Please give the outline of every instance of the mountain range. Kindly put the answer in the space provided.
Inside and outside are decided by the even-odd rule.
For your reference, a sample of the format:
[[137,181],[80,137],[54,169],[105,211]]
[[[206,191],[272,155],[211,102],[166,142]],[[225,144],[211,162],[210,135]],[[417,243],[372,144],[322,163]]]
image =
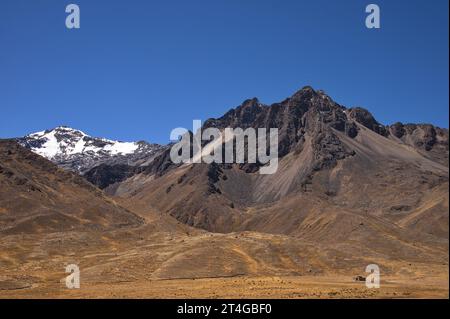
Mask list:
[[[348,108],[335,102],[324,92],[307,86],[279,103],[265,105],[256,98],[247,100],[220,117],[206,120],[202,128],[279,128],[279,165],[276,174],[258,175],[259,163],[223,164],[175,164],[170,161],[170,145],[160,145],[143,142],[121,142],[92,137],[78,130],[63,126],[2,142],[0,146],[0,236],[2,240],[1,265],[10,270],[2,283],[32,282],[47,287],[36,269],[46,263],[55,272],[57,262],[75,258],[88,269],[87,278],[97,282],[103,272],[108,279],[135,281],[139,279],[224,278],[239,276],[329,276],[339,274],[351,278],[368,264],[375,263],[397,283],[410,278],[428,283],[448,296],[448,286],[442,288],[442,280],[448,279],[448,161],[449,155],[448,130],[428,124],[380,124],[369,111],[361,107]],[[16,279],[11,269],[22,262],[36,272],[37,279]],[[64,239],[68,233],[74,242]],[[53,248],[64,247],[64,253]],[[90,246],[84,246],[88,237]],[[43,261],[43,256],[52,257]]]

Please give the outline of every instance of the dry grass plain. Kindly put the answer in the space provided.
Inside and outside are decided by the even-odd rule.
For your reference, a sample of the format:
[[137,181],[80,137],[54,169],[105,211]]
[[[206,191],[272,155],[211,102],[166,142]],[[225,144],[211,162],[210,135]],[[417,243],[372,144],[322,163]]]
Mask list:
[[286,277],[256,277],[185,279],[106,283],[82,283],[81,288],[69,290],[54,277],[51,283],[34,284],[29,288],[5,290],[0,290],[0,298],[49,298],[53,299],[64,298],[154,298],[185,299],[196,298],[243,299],[248,298],[252,299],[265,298],[269,299],[336,298],[391,298],[395,299],[404,298],[449,298],[448,282],[442,282],[441,278],[414,279],[399,279],[395,277],[383,280],[379,289],[369,289],[365,287],[364,283],[354,282],[349,277],[333,276],[311,276],[297,277],[290,276]]
[[[43,298],[47,299],[72,298],[234,298],[443,298],[449,298],[448,273],[448,263],[406,262],[402,260],[378,259],[381,271],[381,284],[379,289],[368,289],[363,282],[353,281],[356,275],[365,275],[365,266],[375,260],[373,255],[366,260],[354,258],[337,248],[317,248],[304,243],[296,243],[291,237],[248,232],[228,234],[214,234],[203,232],[173,235],[173,232],[153,232],[146,226],[138,231],[123,231],[98,238],[91,234],[74,234],[72,239],[64,241],[57,237],[47,238],[41,241],[37,238],[21,239],[19,246],[11,237],[7,245],[2,241],[0,259],[8,267],[3,267],[0,273],[0,298]],[[65,264],[78,263],[81,273],[81,289],[68,289],[65,285]],[[90,244],[81,250],[76,238]],[[13,251],[7,251],[6,246]],[[129,240],[123,241],[126,236]]]

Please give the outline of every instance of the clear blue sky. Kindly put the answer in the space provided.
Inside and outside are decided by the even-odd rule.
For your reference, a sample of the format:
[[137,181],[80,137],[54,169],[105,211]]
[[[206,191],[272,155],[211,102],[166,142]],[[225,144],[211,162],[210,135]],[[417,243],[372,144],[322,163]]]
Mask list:
[[[247,98],[256,97],[268,104],[280,101],[305,85],[324,90],[336,101],[347,106],[365,106],[383,123],[401,122],[426,122],[448,128],[449,86],[448,0],[418,1],[345,0],[284,1],[280,0],[129,0],[5,0],[0,3],[0,137],[19,136],[63,124],[81,129],[92,135],[122,140],[144,140],[167,143],[171,129],[179,126],[190,128],[193,120],[220,116]],[[81,30],[68,30],[65,26],[65,6],[71,2],[79,5],[81,10]],[[365,27],[365,5],[375,3],[381,7],[381,30],[370,30]]]

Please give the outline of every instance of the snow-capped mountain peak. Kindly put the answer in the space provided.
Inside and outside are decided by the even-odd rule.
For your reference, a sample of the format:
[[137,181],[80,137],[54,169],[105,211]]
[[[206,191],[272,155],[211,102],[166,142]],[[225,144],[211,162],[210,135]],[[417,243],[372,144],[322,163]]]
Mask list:
[[59,126],[53,129],[42,131],[30,134],[22,138],[16,139],[20,144],[30,149],[34,152],[48,159],[65,168],[81,172],[82,173],[89,169],[102,163],[109,162],[124,164],[134,163],[138,159],[143,159],[154,154],[161,147],[156,144],[151,144],[144,142],[125,142],[93,137],[79,130],[65,126]]

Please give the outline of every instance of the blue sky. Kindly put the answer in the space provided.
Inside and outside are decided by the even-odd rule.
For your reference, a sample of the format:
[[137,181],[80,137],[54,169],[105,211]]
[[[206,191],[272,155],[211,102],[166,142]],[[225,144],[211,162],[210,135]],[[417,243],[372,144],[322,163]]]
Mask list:
[[[162,143],[168,142],[171,129],[178,127],[192,128],[192,120],[219,116],[248,98],[255,97],[268,104],[284,99],[306,84],[324,90],[337,102],[347,106],[362,106],[368,108],[380,122],[387,124],[397,121],[408,122],[426,122],[448,128],[449,84],[448,1],[317,0],[313,1],[247,0],[94,0],[71,0],[81,8],[81,30],[70,30],[65,27],[65,7],[71,1],[53,0],[7,0],[0,2],[0,137],[13,137],[61,125],[70,125],[92,135],[122,140],[145,140]],[[381,30],[365,28],[365,5],[375,3],[381,7]]]

